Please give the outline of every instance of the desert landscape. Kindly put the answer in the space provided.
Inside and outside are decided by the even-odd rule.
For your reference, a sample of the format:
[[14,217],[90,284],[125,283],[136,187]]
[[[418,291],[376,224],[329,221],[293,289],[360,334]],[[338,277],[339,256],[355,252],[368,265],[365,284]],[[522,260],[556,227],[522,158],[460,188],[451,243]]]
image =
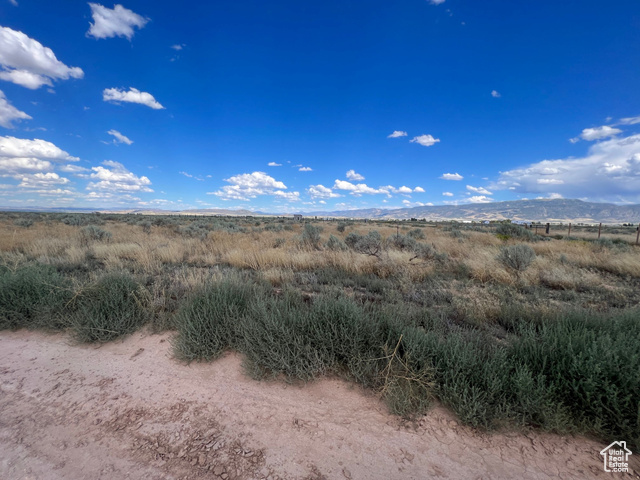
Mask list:
[[[574,227],[569,238],[566,225],[554,225],[549,234],[505,222],[462,224],[458,222],[318,220],[283,217],[207,217],[3,212],[0,234],[0,444],[4,453],[0,468],[2,478],[75,479],[106,478],[282,478],[606,478],[599,451],[614,440],[625,440],[634,453],[639,441],[640,339],[638,316],[640,265],[633,227],[603,227]],[[637,479],[639,467],[634,454],[627,475]]]

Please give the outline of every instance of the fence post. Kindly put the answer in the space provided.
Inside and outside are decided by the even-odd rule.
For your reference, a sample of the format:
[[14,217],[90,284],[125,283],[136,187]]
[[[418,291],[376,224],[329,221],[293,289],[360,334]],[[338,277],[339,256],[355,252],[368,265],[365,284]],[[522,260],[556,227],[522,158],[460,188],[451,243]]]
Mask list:
[[536,222],[535,229],[535,233],[537,236],[538,232],[538,225]]
[[569,223],[568,237],[570,237],[571,231],[571,223]]
[[398,240],[399,238],[399,225],[396,225],[397,231],[396,239]]
[[546,226],[545,233],[548,235],[550,231],[550,223],[546,223]]
[[640,223],[639,226],[637,228],[637,234],[636,241],[636,245],[639,245],[640,235]]
[[601,231],[602,223],[599,224],[598,235],[598,239],[600,239],[601,233]]

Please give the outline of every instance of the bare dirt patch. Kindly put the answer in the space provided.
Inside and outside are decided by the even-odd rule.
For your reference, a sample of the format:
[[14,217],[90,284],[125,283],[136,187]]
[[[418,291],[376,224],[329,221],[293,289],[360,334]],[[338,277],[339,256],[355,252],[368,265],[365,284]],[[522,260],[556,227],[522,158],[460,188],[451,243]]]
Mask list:
[[[599,452],[605,445],[583,437],[559,436],[534,432],[487,434],[459,425],[445,409],[435,408],[418,422],[412,424],[390,415],[376,397],[337,379],[327,379],[304,385],[253,381],[243,373],[239,354],[228,354],[214,363],[183,365],[172,359],[168,337],[138,333],[121,342],[113,342],[100,347],[73,345],[68,337],[23,331],[0,333],[0,478],[8,480],[21,479],[250,479],[420,479],[424,478],[483,479],[610,478],[612,474],[604,473]],[[631,467],[640,472],[640,464],[633,454]],[[640,478],[636,473],[625,478]]]

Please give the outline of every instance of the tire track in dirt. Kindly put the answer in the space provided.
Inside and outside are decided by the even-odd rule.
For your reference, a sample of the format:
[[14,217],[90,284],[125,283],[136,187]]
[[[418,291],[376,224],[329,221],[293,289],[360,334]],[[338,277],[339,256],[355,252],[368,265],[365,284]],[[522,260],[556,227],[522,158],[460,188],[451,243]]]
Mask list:
[[[239,355],[228,354],[214,363],[183,365],[171,358],[168,336],[136,334],[123,341],[100,346],[72,345],[67,336],[21,331],[0,333],[0,478],[9,480],[26,479],[225,479],[419,479],[423,478],[486,479],[606,478],[598,452],[605,446],[587,438],[558,436],[534,432],[487,434],[459,425],[447,411],[437,407],[419,421],[411,424],[389,414],[376,397],[337,379],[325,379],[303,386],[274,382],[255,382],[243,374]],[[640,478],[633,473],[625,478]],[[638,471],[638,461],[631,465]]]

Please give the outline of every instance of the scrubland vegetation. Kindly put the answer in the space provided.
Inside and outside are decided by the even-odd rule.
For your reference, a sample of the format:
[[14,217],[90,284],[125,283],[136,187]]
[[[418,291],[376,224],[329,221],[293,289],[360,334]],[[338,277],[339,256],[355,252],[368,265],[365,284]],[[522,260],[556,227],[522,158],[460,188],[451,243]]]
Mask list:
[[0,329],[31,328],[68,331],[80,342],[106,342],[145,326],[155,331],[172,330],[174,355],[182,361],[209,361],[231,348],[244,354],[246,371],[253,377],[305,381],[327,374],[340,376],[379,393],[393,412],[409,418],[424,413],[435,400],[452,409],[464,423],[485,428],[537,427],[557,432],[579,432],[640,447],[640,252],[632,228],[605,229],[600,240],[586,228],[575,227],[570,238],[557,228],[545,237],[515,225],[428,224],[424,222],[297,222],[282,218],[248,218],[6,213],[0,215]]

